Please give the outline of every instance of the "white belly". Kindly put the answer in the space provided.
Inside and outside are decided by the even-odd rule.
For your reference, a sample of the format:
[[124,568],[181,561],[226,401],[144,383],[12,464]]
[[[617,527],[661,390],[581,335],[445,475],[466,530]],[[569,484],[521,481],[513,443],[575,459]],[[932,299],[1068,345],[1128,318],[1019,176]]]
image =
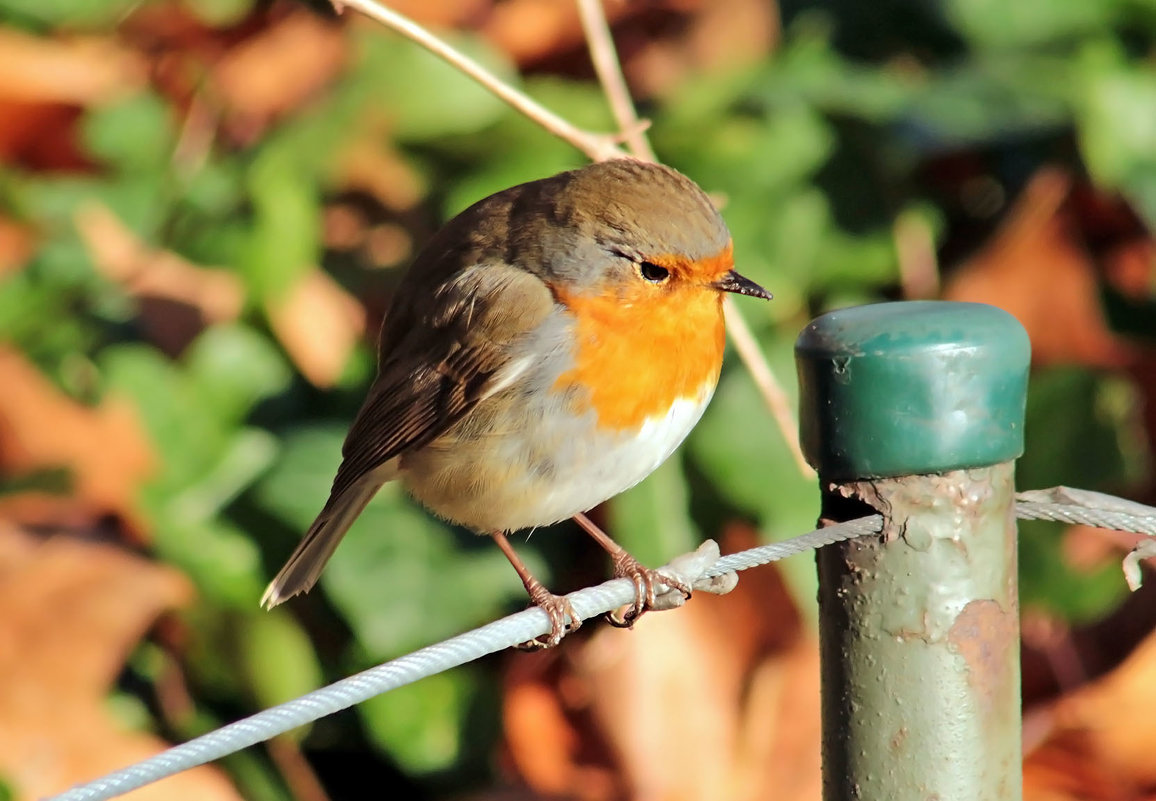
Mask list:
[[499,438],[480,441],[444,440],[408,458],[401,477],[410,493],[439,516],[480,532],[507,531],[550,525],[590,509],[640,482],[668,458],[698,422],[714,391],[714,381],[702,387],[697,398],[679,399],[666,414],[647,419],[634,434],[598,430],[590,417],[573,418],[545,429],[531,424]]
[[[668,459],[699,421],[713,393],[713,385],[705,389],[698,399],[678,399],[666,414],[647,419],[636,435],[616,442],[596,437],[591,441],[586,465],[567,479],[557,482],[541,495],[540,502],[527,507],[528,517],[556,522],[586,511],[639,483]],[[527,522],[517,527],[525,527],[544,524]]]

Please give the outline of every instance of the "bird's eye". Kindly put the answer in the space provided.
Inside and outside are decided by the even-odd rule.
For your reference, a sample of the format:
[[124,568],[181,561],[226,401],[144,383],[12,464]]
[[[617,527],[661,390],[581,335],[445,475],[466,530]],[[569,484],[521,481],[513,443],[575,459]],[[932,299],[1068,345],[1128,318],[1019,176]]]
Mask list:
[[641,277],[645,280],[652,283],[659,284],[664,283],[670,276],[670,271],[665,268],[648,261],[643,261],[638,263],[638,271]]

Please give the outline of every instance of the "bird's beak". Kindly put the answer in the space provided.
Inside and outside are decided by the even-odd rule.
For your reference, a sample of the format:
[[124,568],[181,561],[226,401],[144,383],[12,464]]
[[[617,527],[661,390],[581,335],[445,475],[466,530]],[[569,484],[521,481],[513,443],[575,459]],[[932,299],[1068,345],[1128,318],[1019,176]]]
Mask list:
[[711,286],[721,291],[729,292],[756,297],[768,300],[772,299],[772,294],[762,287],[731,269]]

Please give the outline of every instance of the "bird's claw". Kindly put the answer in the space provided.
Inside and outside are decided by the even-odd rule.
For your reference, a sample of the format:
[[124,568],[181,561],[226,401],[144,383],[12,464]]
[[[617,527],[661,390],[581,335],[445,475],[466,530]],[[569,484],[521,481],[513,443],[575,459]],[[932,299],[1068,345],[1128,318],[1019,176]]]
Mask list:
[[[669,573],[645,567],[625,550],[614,556],[614,574],[616,578],[630,578],[635,586],[635,601],[621,613],[613,612],[606,613],[606,619],[611,625],[622,628],[630,628],[646,611],[657,608],[669,608],[673,606],[679,606],[691,597],[691,587],[680,578]],[[676,603],[658,602],[674,592],[679,595]],[[658,593],[658,586],[664,587],[664,592]]]
[[527,588],[533,605],[543,610],[549,618],[551,625],[550,634],[545,634],[516,646],[518,649],[531,651],[555,647],[559,644],[563,637],[579,629],[582,622],[567,598],[550,593],[542,584]]
[[[694,551],[675,558],[667,565],[656,570],[648,570],[628,555],[614,558],[616,576],[631,578],[635,583],[637,600],[620,614],[608,613],[607,620],[614,626],[629,627],[645,611],[663,611],[683,606],[693,590],[719,595],[727,594],[737,585],[738,575],[732,572],[709,577],[703,576],[707,569],[716,563],[720,555],[719,547],[714,540],[706,540]],[[640,612],[639,600],[645,601]]]

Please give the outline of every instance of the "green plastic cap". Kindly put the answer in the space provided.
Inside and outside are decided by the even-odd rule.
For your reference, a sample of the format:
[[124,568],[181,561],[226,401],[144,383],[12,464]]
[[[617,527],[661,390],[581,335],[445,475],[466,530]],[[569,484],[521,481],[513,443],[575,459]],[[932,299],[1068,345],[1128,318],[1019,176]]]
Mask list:
[[957,302],[913,301],[855,307],[824,314],[805,328],[795,344],[799,379],[801,444],[806,457],[824,479],[836,481],[933,473],[1005,462],[1021,456],[1031,342],[1015,317],[990,305]]

